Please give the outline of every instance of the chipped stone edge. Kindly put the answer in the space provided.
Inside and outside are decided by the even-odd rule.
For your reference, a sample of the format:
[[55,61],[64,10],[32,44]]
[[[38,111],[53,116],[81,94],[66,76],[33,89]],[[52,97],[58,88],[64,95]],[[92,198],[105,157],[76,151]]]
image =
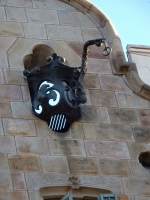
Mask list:
[[134,91],[137,94],[147,99],[150,99],[150,86],[144,83],[139,76],[137,69],[136,64],[132,62],[126,62],[126,60],[120,38],[115,28],[108,17],[98,8],[89,1],[87,0],[59,0],[67,3],[83,12],[94,21],[97,25],[102,31],[103,35],[107,38],[109,44],[112,49],[112,54],[109,56],[111,65],[112,66],[113,74],[118,75],[122,75],[126,84],[128,85],[130,89]]

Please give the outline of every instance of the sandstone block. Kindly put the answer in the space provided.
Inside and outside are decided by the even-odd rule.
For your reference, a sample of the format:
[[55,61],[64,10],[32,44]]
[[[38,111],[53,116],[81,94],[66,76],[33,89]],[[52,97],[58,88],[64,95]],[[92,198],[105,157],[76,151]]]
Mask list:
[[97,163],[95,158],[88,158],[84,157],[80,158],[75,158],[72,157],[68,158],[68,160],[70,169],[70,173],[75,174],[98,174],[99,172],[98,173],[98,168]]
[[100,109],[98,107],[86,106],[82,106],[82,117],[80,121],[85,122],[101,122],[101,120]]
[[34,38],[43,39],[47,39],[47,37],[46,30],[44,24],[34,23],[24,23],[23,26],[24,26],[25,36],[27,38]]
[[1,0],[2,5],[5,6],[9,6],[24,7],[31,7],[32,5],[32,4],[31,0],[24,0],[20,1],[16,0]]
[[33,153],[42,155],[49,154],[49,150],[48,145],[46,138],[26,137],[16,137],[16,141],[17,151],[20,153],[24,154]]
[[104,123],[106,123],[110,124],[110,119],[108,111],[109,110],[105,107],[102,108],[101,106],[100,111],[103,124]]
[[12,182],[10,172],[6,170],[2,170],[4,171],[0,171],[0,187],[1,191],[5,190],[9,190],[7,191],[12,190]]
[[90,20],[90,18],[81,12],[71,11],[68,12],[64,11],[66,12],[62,11],[58,11],[59,19],[60,19],[60,23],[63,25],[81,26],[95,27],[97,26],[93,23],[94,22]]
[[147,169],[142,166],[140,162],[139,164],[139,161],[135,160],[130,160],[130,165],[132,176],[138,178],[149,178],[150,176],[150,169]]
[[134,200],[134,197],[132,198],[133,197],[129,198],[128,196],[124,195],[117,195],[118,199],[119,200]]
[[6,135],[21,136],[36,136],[36,131],[34,121],[32,120],[15,119],[3,119],[3,123],[4,129]]
[[4,84],[4,80],[3,73],[2,69],[0,69],[0,84]]
[[40,194],[39,192],[35,191],[30,191],[28,193],[29,195],[29,199],[32,200],[43,200],[43,199]]
[[4,135],[2,123],[1,119],[0,122],[0,135]]
[[48,173],[63,174],[69,174],[69,170],[68,166],[67,157],[60,157],[56,156],[58,157],[52,156],[41,156],[41,160],[43,169],[44,172]]
[[9,166],[8,161],[7,154],[0,153],[0,170],[9,170]]
[[81,28],[83,35],[83,37],[85,42],[89,40],[100,38],[104,37],[102,35],[102,34],[98,28],[89,28],[83,27]]
[[138,126],[134,126],[133,129],[133,133],[134,131],[135,138],[137,142],[146,142],[146,143],[150,142],[150,127]]
[[103,90],[111,90],[115,91],[122,90],[124,91],[129,90],[128,86],[126,85],[122,77],[118,76],[110,75],[101,75],[99,76],[100,80],[100,83]]
[[29,102],[11,102],[11,104],[12,114],[14,118],[18,118],[29,119],[38,119],[32,114],[31,107],[31,103]]
[[54,140],[49,140],[50,151],[52,155],[58,155],[75,156],[83,156],[87,155],[85,153],[84,144],[82,140],[64,140],[52,139]]
[[15,153],[16,151],[15,143],[14,138],[15,137],[9,136],[0,136],[0,152],[7,153]]
[[141,143],[136,143],[138,142],[134,143],[128,143],[129,148],[131,157],[133,159],[137,159],[140,153],[147,150],[146,145]]
[[96,106],[104,106],[113,107],[117,107],[117,103],[115,95],[115,93],[111,91],[94,90],[93,90],[88,91],[90,92],[91,100],[93,105]]
[[35,155],[10,155],[8,156],[10,167],[10,169],[13,171],[21,171],[40,172],[42,171],[41,164],[39,156]]
[[148,178],[123,178],[123,183],[125,191],[126,194],[129,195],[150,196],[150,189],[149,191],[150,185],[150,179]]
[[7,84],[11,84],[14,85],[12,84],[17,85],[27,85],[27,81],[24,80],[26,79],[24,79],[22,70],[21,70],[8,69],[4,70],[5,79]]
[[109,111],[110,116],[111,120],[112,123],[115,124],[131,125],[140,125],[140,123],[138,115],[137,110],[129,109],[124,109],[114,108],[110,108]]
[[8,62],[6,53],[4,51],[0,51],[0,57],[1,63],[0,64],[0,68],[8,68]]
[[117,160],[107,159],[103,158],[105,159],[100,159],[99,162],[100,169],[103,175],[116,176],[130,176],[130,172],[128,164],[128,161],[124,160]]
[[100,88],[99,79],[98,81],[98,76],[95,74],[87,74],[84,76],[83,83],[83,87],[89,89],[99,89]]
[[31,23],[31,22],[47,24],[59,24],[58,15],[57,16],[57,11],[48,10],[36,9],[28,9],[26,10],[27,12],[27,17],[29,22]]
[[149,197],[145,197],[135,196],[135,200],[149,200]]
[[10,7],[5,7],[7,18],[8,21],[23,22],[27,22],[27,17],[26,16],[25,9],[24,8]]
[[52,1],[46,0],[41,1],[39,0],[33,0],[33,6],[34,8],[45,9],[61,10],[65,10],[65,4],[61,2],[58,0],[50,0]]
[[94,124],[95,131],[97,135],[97,140],[101,140],[102,142],[102,140],[115,141],[119,141],[134,142],[134,139],[131,127],[130,126],[114,125],[106,125],[98,124]]
[[95,140],[96,138],[96,136],[93,124],[91,123],[82,123],[84,135],[85,139],[90,140]]
[[73,139],[84,139],[84,135],[81,122],[74,122],[71,126],[71,134]]
[[64,26],[54,25],[46,25],[46,27],[48,35],[48,39],[53,39],[66,40],[77,41],[81,41],[83,40],[81,30],[79,27]]
[[85,105],[92,105],[91,98],[90,97],[89,90],[88,89],[84,89],[85,95],[86,93],[87,103],[86,101]]
[[117,102],[118,100],[119,107],[124,108],[135,108],[140,109],[149,108],[148,103],[148,101],[137,95],[132,92],[116,92]]
[[12,45],[16,39],[17,38],[11,37],[0,37],[0,51],[2,51],[6,52]]
[[101,59],[89,58],[88,61],[88,67],[87,71],[88,73],[103,74],[112,74],[112,70],[111,68],[110,61],[107,59]]
[[149,126],[150,124],[150,110],[140,110],[139,113],[140,118],[142,126],[143,125]]
[[86,151],[88,156],[97,156],[106,157],[119,158],[128,159],[130,158],[129,153],[129,151],[126,143],[124,142],[112,142],[108,141],[104,142],[90,141],[85,141],[85,145]]
[[23,101],[30,101],[30,96],[28,86],[21,86],[22,95],[23,97]]
[[23,37],[24,35],[24,33],[22,23],[8,22],[0,22],[0,36],[10,36]]
[[28,192],[26,191],[12,191],[10,192],[0,192],[0,196],[2,197],[2,200],[4,199],[5,200],[5,199],[10,200],[29,200],[28,196]]
[[6,21],[6,16],[5,12],[4,7],[0,6],[0,21]]
[[10,100],[14,101],[18,101],[22,100],[21,91],[20,87],[19,86],[11,85],[0,85],[0,92],[1,90],[0,96],[0,100],[5,100],[12,101]]
[[12,172],[11,175],[12,175],[12,179],[14,188],[14,190],[26,190],[27,188],[26,189],[26,184],[25,180],[24,173],[20,172]]
[[10,106],[10,104],[6,102],[0,102],[0,117],[5,117],[3,118],[8,117],[12,117]]

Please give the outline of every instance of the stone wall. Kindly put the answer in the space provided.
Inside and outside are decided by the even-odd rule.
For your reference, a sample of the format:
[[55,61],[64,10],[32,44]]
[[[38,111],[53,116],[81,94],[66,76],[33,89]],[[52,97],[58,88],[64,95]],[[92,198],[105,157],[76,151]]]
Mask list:
[[146,169],[139,164],[138,160],[138,156],[140,152],[150,149],[150,106],[149,101],[133,93],[126,84],[122,76],[114,76],[112,72],[113,66],[110,58],[104,58],[101,53],[101,49],[91,46],[89,55],[88,70],[83,83],[88,99],[87,103],[82,108],[82,119],[74,123],[71,128],[67,133],[61,134],[56,133],[48,129],[47,124],[34,116],[31,111],[31,104],[27,84],[23,77],[22,72],[24,68],[24,57],[33,53],[33,50],[36,45],[46,45],[53,49],[58,55],[65,57],[71,66],[80,66],[83,44],[90,39],[100,38],[107,35],[107,30],[103,31],[91,17],[70,5],[58,0],[1,0],[0,5],[0,114],[0,200],[37,200],[41,199],[39,190],[43,187],[58,186],[67,186],[72,185],[69,180],[73,176],[79,179],[79,185],[101,188],[109,190],[117,194],[120,200],[148,200],[150,197],[150,170]]

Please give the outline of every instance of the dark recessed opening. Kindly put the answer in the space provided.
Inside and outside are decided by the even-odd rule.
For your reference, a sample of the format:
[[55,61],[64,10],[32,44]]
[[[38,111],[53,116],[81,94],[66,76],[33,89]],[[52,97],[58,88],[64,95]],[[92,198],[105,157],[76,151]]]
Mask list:
[[140,163],[141,163],[143,167],[148,168],[150,168],[150,151],[144,151],[146,152],[141,152],[138,158]]

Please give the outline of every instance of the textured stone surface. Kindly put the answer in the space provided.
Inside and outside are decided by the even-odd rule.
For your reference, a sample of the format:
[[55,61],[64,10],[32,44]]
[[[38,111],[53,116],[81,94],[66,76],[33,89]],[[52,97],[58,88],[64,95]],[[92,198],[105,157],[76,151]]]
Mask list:
[[141,123],[142,125],[146,125],[146,126],[150,125],[150,110],[140,110],[139,112]]
[[99,59],[89,58],[88,61],[87,67],[87,71],[88,73],[103,74],[111,74],[112,72],[110,62],[108,59]]
[[3,121],[4,131],[6,135],[14,135],[19,136],[17,135],[24,136],[36,136],[36,132],[35,128],[34,121],[30,120],[16,119],[3,119]]
[[101,120],[100,109],[98,107],[86,106],[82,106],[82,116],[81,121],[84,122],[101,122]]
[[146,151],[146,149],[147,149],[145,144],[139,143],[128,143],[129,148],[131,157],[133,159],[137,159],[140,153],[144,151]]
[[132,92],[116,92],[116,95],[119,107],[124,108],[135,108],[140,109],[149,108],[148,105],[148,101],[137,95]]
[[1,191],[5,190],[9,190],[7,191],[12,190],[12,184],[10,172],[6,170],[4,171],[5,170],[1,171],[0,172],[0,189]]
[[14,137],[10,136],[0,136],[0,152],[7,153],[16,153],[16,149],[15,144]]
[[23,97],[23,101],[30,101],[30,96],[28,86],[21,86],[22,95]]
[[27,9],[27,17],[29,22],[39,23],[50,24],[59,24],[58,15],[57,16],[57,11],[37,9]]
[[85,139],[94,140],[96,139],[96,136],[93,124],[91,123],[82,123],[84,135],[85,137]]
[[134,160],[130,160],[130,165],[132,176],[138,178],[149,178],[150,176],[150,169],[147,169],[142,166],[139,162],[140,161]]
[[148,142],[146,143],[150,142],[150,127],[136,126],[133,127],[133,133],[134,131],[135,138],[137,142]]
[[149,200],[150,197],[145,197],[135,196],[135,200]]
[[81,41],[83,40],[81,30],[79,27],[64,26],[54,25],[46,25],[47,33],[48,35],[48,39],[55,39],[64,40],[77,41]]
[[14,0],[1,0],[2,5],[5,6],[9,6],[24,7],[28,7],[32,6],[31,0],[20,0],[22,1]]
[[115,141],[120,141],[133,142],[134,140],[134,139],[131,127],[129,126],[113,125],[107,125],[95,124],[94,127],[95,127],[95,131],[97,135],[97,139],[102,141],[102,140],[106,141],[104,140]]
[[100,83],[103,90],[112,90],[114,91],[123,90],[127,91],[125,90],[129,90],[128,86],[126,85],[121,75],[121,77],[119,76],[115,76],[111,75],[113,76],[106,75],[104,76],[100,75],[99,77],[100,79]]
[[0,51],[2,51],[6,52],[14,42],[16,39],[17,38],[9,37],[0,37]]
[[29,172],[36,171],[34,172],[40,171],[38,172],[42,171],[41,164],[41,162],[39,156],[35,155],[10,155],[8,156],[9,160],[10,168],[12,171],[31,171]]
[[4,135],[3,127],[2,122],[0,119],[0,135]]
[[8,21],[23,22],[27,22],[27,17],[26,16],[25,9],[23,8],[9,7],[5,7],[7,18]]
[[139,117],[138,116],[137,110],[129,109],[124,109],[114,108],[110,108],[109,110],[111,121],[114,124],[132,125],[140,125]]
[[86,101],[85,105],[92,105],[91,98],[90,97],[89,90],[88,89],[84,89],[85,95],[86,93],[87,103]]
[[23,77],[23,73],[22,70],[6,69],[5,71],[4,69],[4,73],[5,79],[7,84],[22,85],[27,85],[27,83]]
[[14,190],[26,190],[27,188],[26,189],[26,184],[25,180],[24,173],[20,172],[13,172],[11,173],[12,177],[12,180],[14,188]]
[[50,151],[52,155],[58,155],[75,156],[84,156],[85,154],[84,144],[82,140],[64,140],[52,139],[54,140],[49,140]]
[[0,69],[0,84],[4,84],[4,80],[3,73],[2,69]]
[[71,11],[67,12],[62,11],[58,11],[58,15],[59,15],[60,22],[62,25],[66,25],[81,26],[96,27],[96,25],[84,14],[80,12]]
[[20,87],[19,86],[11,85],[0,85],[0,92],[1,90],[0,96],[0,100],[16,101],[22,100],[21,91]]
[[10,104],[6,102],[0,102],[0,117],[12,117],[10,106]]
[[2,200],[6,200],[4,199],[11,200],[29,200],[28,196],[28,192],[26,191],[13,191],[9,192],[0,192],[0,196],[2,197]]
[[111,91],[94,90],[93,90],[88,91],[90,92],[91,100],[93,105],[96,106],[104,106],[113,107],[117,107],[117,103],[115,95],[115,93]]
[[0,170],[9,170],[9,166],[8,161],[7,154],[0,153]]
[[149,191],[150,185],[150,179],[148,178],[123,178],[123,183],[126,194],[131,195],[135,195],[150,196],[150,189]]
[[124,142],[105,142],[89,141],[85,141],[85,145],[87,154],[89,156],[96,156],[118,158],[126,158],[124,159],[130,158],[128,148],[126,143]]
[[4,8],[5,7],[1,7],[0,5],[0,21],[6,21],[6,16]]
[[88,158],[84,157],[80,158],[72,158],[74,157],[70,158],[72,157],[68,158],[69,165],[70,171],[71,173],[76,174],[98,174],[98,168],[97,163],[95,158]]
[[44,24],[34,23],[24,23],[23,26],[24,24],[25,37],[28,38],[34,38],[43,39],[47,39],[46,29],[45,28]]
[[81,122],[74,122],[71,126],[71,135],[73,139],[84,139],[84,136]]
[[103,124],[104,123],[106,123],[110,124],[110,119],[108,111],[109,110],[105,107],[102,108],[101,106],[100,111]]
[[48,173],[63,174],[69,174],[69,170],[68,166],[67,157],[62,157],[56,156],[58,157],[52,156],[41,156],[41,160],[43,169],[44,172]]
[[0,22],[0,36],[11,36],[22,37],[24,36],[23,27],[21,23],[9,22]]
[[84,88],[93,89],[99,89],[100,88],[100,84],[98,78],[99,77],[95,74],[86,74],[84,77],[83,82],[83,86]]
[[8,62],[6,53],[4,51],[0,51],[0,61],[1,59],[0,67],[3,68],[8,68]]
[[65,4],[61,2],[58,0],[49,0],[51,1],[47,0],[41,0],[43,1],[38,0],[33,0],[33,6],[34,8],[47,9],[51,9],[56,10],[54,9],[59,10],[65,10]]
[[16,144],[18,153],[26,154],[29,153],[33,153],[42,155],[49,154],[49,150],[47,140],[44,138],[23,137],[16,137]]
[[83,35],[83,37],[85,42],[89,40],[100,38],[102,38],[103,37],[99,29],[97,28],[87,28],[83,27],[81,28]]
[[32,114],[31,107],[31,103],[29,102],[11,102],[11,104],[12,114],[14,118],[18,118],[29,119],[38,119]]
[[130,176],[130,172],[128,164],[128,161],[124,160],[119,160],[105,159],[106,158],[99,160],[99,163],[100,169],[103,175],[116,176]]

